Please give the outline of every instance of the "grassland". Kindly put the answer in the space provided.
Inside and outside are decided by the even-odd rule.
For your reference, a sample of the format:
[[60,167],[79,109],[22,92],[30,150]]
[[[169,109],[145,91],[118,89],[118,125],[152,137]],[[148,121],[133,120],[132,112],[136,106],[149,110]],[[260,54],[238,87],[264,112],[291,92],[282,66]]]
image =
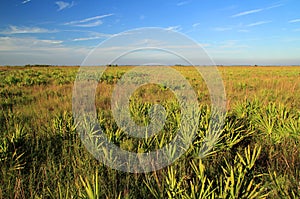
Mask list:
[[[171,165],[158,171],[146,173],[126,173],[109,168],[98,161],[89,153],[82,143],[77,132],[72,115],[72,90],[79,67],[0,67],[0,198],[300,198],[300,67],[218,67],[223,79],[227,97],[227,111],[225,124],[218,142],[209,155],[201,159],[197,157],[200,146],[208,130],[208,126],[211,116],[209,93],[201,77],[193,67],[176,66],[175,68],[190,82],[196,92],[200,105],[199,127],[196,131],[197,135],[190,148],[181,158]],[[135,92],[130,105],[132,116],[138,122],[147,121],[147,111],[151,104],[158,102],[164,105],[168,113],[167,121],[160,135],[140,140],[128,137],[115,123],[110,110],[110,98],[115,84],[131,67],[109,67],[101,78],[96,95],[96,105],[100,124],[110,141],[124,149],[131,151],[145,152],[157,149],[166,144],[173,138],[177,130],[180,109],[171,91],[161,86],[153,85],[143,86]],[[167,135],[165,140],[161,135]]]

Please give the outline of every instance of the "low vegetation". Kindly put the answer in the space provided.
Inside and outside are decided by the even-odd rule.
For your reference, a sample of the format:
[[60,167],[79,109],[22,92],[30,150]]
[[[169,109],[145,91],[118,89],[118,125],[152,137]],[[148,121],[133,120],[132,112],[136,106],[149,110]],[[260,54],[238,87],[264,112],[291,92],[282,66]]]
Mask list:
[[[185,154],[172,164],[160,170],[146,173],[128,173],[112,169],[98,161],[86,150],[78,134],[72,113],[72,89],[79,67],[25,66],[27,67],[0,67],[0,198],[172,198],[300,198],[300,67],[218,67],[223,79],[227,97],[227,112],[220,136],[214,148],[203,159],[198,156],[202,142],[209,129],[211,114],[209,93],[200,75],[191,67],[173,66],[188,80],[195,90],[200,105],[199,110],[200,117],[195,139]],[[176,134],[180,117],[180,109],[173,93],[162,85],[146,85],[139,88],[131,98],[130,109],[133,118],[137,123],[144,124],[149,121],[148,112],[152,105],[158,102],[164,106],[168,114],[165,125],[159,134],[146,139],[139,139],[130,137],[118,127],[111,114],[111,95],[115,84],[131,67],[121,66],[117,67],[108,67],[100,80],[96,95],[96,104],[99,123],[110,141],[125,150],[139,152],[145,152],[158,149],[170,142]]]

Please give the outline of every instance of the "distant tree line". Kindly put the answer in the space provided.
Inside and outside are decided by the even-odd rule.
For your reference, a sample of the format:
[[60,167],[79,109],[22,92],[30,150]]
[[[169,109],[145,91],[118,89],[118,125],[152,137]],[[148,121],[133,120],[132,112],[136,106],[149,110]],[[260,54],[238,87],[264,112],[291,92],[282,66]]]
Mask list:
[[105,66],[110,67],[118,67],[118,64],[108,64]]
[[29,64],[25,65],[25,67],[51,67],[52,65],[38,64]]

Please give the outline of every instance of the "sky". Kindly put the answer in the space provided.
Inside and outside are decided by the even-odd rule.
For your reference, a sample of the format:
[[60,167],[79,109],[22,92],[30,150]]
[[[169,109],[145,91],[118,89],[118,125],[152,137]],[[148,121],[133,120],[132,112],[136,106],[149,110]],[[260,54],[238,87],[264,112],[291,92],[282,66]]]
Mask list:
[[[132,30],[150,27],[155,27],[170,31],[174,31],[199,44],[215,64],[222,65],[300,65],[300,0],[254,0],[250,1],[232,0],[150,0],[69,0],[58,1],[52,0],[2,0],[0,10],[0,65],[50,64],[55,65],[81,65],[95,48],[102,48],[102,57],[111,50],[114,55],[124,52],[118,44],[114,42],[114,47],[109,48],[101,47],[101,43],[106,42],[113,38]],[[178,58],[159,56],[165,53],[149,52],[148,57],[142,53],[132,53],[125,58],[117,60],[119,64],[137,64],[150,63],[149,54],[154,58],[152,63],[174,64],[179,63]],[[148,40],[147,46],[151,46],[151,43],[163,43],[162,37],[153,38],[147,38],[151,33],[143,35],[142,41]],[[133,34],[131,39],[123,36],[126,45],[135,45],[129,41],[138,42]],[[183,44],[179,41],[173,41],[172,45],[176,46],[181,49]],[[188,53],[199,56],[192,48],[185,48]],[[205,64],[199,58],[196,64]],[[162,59],[168,60],[163,63]],[[148,60],[143,60],[144,56]]]

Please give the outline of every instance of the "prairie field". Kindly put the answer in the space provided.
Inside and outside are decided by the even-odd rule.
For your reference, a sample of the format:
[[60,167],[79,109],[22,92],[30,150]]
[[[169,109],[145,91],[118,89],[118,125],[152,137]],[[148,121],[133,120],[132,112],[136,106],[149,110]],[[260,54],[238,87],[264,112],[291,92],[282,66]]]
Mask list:
[[[183,75],[193,88],[197,96],[200,115],[197,128],[193,130],[196,135],[186,152],[178,159],[167,167],[155,171],[143,173],[132,173],[115,170],[98,161],[85,147],[76,129],[77,125],[74,121],[72,110],[72,96],[74,83],[79,67],[57,66],[18,66],[12,67],[2,66],[0,73],[0,198],[150,198],[300,198],[300,66],[219,66],[218,70],[223,80],[226,96],[226,112],[224,125],[220,128],[220,135],[212,149],[202,158],[198,157],[199,151],[208,132],[211,117],[210,94],[201,76],[193,66],[173,66],[173,68]],[[136,90],[131,97],[129,107],[133,120],[140,125],[147,125],[149,121],[149,111],[152,104],[159,103],[165,108],[167,115],[165,124],[158,134],[144,139],[131,138],[116,123],[111,112],[111,95],[118,80],[134,66],[119,66],[117,67],[108,67],[101,77],[97,89],[95,99],[98,121],[108,140],[122,149],[134,152],[145,153],[162,148],[175,137],[180,125],[180,106],[172,91],[163,85],[145,85]]]

